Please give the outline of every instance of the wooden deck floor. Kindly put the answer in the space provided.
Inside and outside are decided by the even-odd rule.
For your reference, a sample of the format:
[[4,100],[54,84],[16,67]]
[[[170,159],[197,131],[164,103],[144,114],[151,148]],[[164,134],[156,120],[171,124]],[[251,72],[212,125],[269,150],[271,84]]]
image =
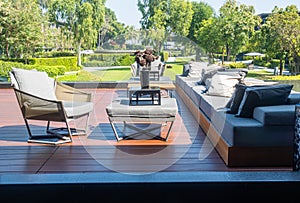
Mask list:
[[[38,174],[61,173],[82,173],[115,172],[130,174],[147,174],[157,172],[178,172],[221,171],[227,172],[234,171],[291,171],[291,168],[281,167],[283,168],[244,168],[228,168],[221,159],[210,143],[206,138],[203,132],[181,100],[177,98],[179,110],[176,120],[169,139],[167,142],[156,140],[127,140],[116,142],[113,132],[106,115],[105,108],[114,98],[126,96],[126,91],[123,89],[86,89],[94,95],[94,104],[95,109],[92,115],[90,123],[90,133],[86,136],[77,136],[72,143],[55,146],[40,144],[27,143],[28,135],[14,93],[12,89],[0,89],[0,174]],[[44,122],[32,122],[31,124],[35,132],[43,131]],[[81,121],[74,123],[74,125],[80,125]]]

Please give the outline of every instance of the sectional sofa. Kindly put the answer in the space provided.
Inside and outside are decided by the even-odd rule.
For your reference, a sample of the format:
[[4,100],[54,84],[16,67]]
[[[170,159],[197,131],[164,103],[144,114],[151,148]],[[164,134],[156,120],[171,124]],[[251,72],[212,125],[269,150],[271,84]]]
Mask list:
[[[238,115],[238,112],[231,113],[233,95],[236,95],[237,88],[235,84],[232,96],[226,95],[222,96],[215,94],[208,94],[207,85],[199,83],[199,75],[195,74],[188,74],[189,70],[184,66],[183,74],[176,76],[176,91],[188,107],[211,142],[227,166],[233,167],[236,166],[291,166],[293,161],[293,143],[295,119],[295,104],[299,103],[300,99],[300,94],[291,90],[290,92],[285,90],[285,96],[273,95],[273,99],[266,100],[271,105],[261,105],[253,106],[249,115],[245,116]],[[253,78],[245,77],[243,81],[244,86],[249,86],[248,91],[251,87],[259,89],[266,89],[262,94],[262,98],[266,95],[275,92],[272,90],[268,90],[268,88],[281,86],[276,84],[270,84]],[[219,68],[216,72],[223,72],[222,74],[229,72],[225,69]],[[275,100],[286,97],[287,98],[279,102],[278,104]],[[241,112],[241,104],[238,109]],[[226,94],[229,90],[224,89]],[[203,78],[203,69],[201,78]],[[245,97],[246,91],[243,93]],[[249,99],[250,103],[254,103]]]

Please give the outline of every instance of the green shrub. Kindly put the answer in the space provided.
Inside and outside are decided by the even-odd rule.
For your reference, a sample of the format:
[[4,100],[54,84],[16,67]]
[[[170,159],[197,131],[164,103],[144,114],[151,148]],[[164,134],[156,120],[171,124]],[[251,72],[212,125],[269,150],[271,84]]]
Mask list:
[[67,51],[52,51],[50,52],[38,52],[34,53],[34,57],[37,58],[46,58],[61,57],[76,56],[76,53],[75,52]]
[[271,67],[269,68],[273,68],[281,66],[280,65],[280,60],[276,59],[273,59],[269,62],[271,63]]
[[13,67],[18,68],[26,69],[26,68],[25,64],[16,62],[10,62],[2,61],[1,59],[0,64],[0,76],[7,77],[9,77],[9,73],[12,69]]
[[247,68],[247,65],[243,63],[234,62],[229,64],[229,68],[234,69],[243,68]]
[[30,60],[30,64],[32,65],[47,66],[65,66],[65,71],[76,71],[81,69],[81,67],[78,67],[77,64],[77,57],[59,57],[55,58],[34,58]]
[[32,69],[36,69],[38,71],[42,71],[47,73],[49,77],[55,77],[59,75],[64,75],[65,73],[65,67],[63,66],[50,66],[34,65],[26,65],[27,68],[31,70]]
[[271,68],[279,67],[280,63],[280,60],[278,59],[273,59],[269,61],[264,61],[266,60],[256,58],[256,59],[253,60],[254,65],[266,67]]
[[266,67],[266,61],[258,58],[257,58],[253,60],[253,64],[257,66],[262,66]]
[[106,61],[90,61],[82,63],[83,66],[88,67],[105,67],[112,66],[112,62]]
[[118,53],[107,53],[103,54],[94,54],[88,55],[83,58],[83,62],[82,64],[86,67],[98,67],[117,66],[127,66],[133,63],[134,62],[134,58],[127,53],[122,54]]
[[9,77],[9,73],[12,69],[13,67],[15,68],[19,68],[29,70],[35,69],[39,71],[43,71],[47,73],[50,77],[54,77],[56,76],[65,74],[65,70],[66,70],[65,66],[57,65],[59,66],[53,66],[35,65],[29,65],[21,63],[13,62],[8,62],[0,61],[0,76]]
[[297,76],[273,76],[269,79],[273,80],[278,81],[283,81],[296,80],[300,80],[300,75],[295,75]]
[[129,55],[125,55],[117,59],[117,61],[112,64],[115,66],[130,66],[134,61],[135,57],[128,54]]

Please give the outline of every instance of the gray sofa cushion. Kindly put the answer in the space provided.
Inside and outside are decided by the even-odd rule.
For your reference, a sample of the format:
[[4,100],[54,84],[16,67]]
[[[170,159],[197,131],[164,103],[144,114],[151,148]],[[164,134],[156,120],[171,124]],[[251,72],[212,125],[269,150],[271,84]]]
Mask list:
[[298,92],[296,92],[292,91],[288,98],[288,104],[299,104],[300,102],[300,93]]
[[206,87],[197,85],[198,78],[186,77],[181,76],[177,75],[176,76],[176,84],[183,89],[183,90],[191,99],[197,106],[199,106],[201,101],[201,97],[200,95],[203,89],[204,91]]
[[295,123],[295,117],[294,119],[295,111],[295,105],[278,105],[274,106],[271,106],[257,107],[254,109],[253,118],[260,122],[264,125],[288,125],[293,126]]
[[[252,147],[259,147],[274,146],[272,147],[290,146],[293,144],[293,140],[294,124],[290,125],[264,125],[261,121],[263,120],[263,116],[261,116],[261,120],[256,117],[260,110],[268,107],[257,107],[254,109],[255,119],[251,118],[246,118],[236,117],[235,114],[230,114],[226,113],[227,108],[223,108],[230,99],[225,97],[211,96],[203,94],[199,94],[198,86],[193,86],[194,93],[198,92],[197,95],[200,101],[200,109],[204,114],[211,121],[211,126],[215,128],[221,135],[224,140],[229,146]],[[179,85],[185,84],[188,89],[187,83],[182,81],[186,81],[185,77],[178,77],[176,81]],[[290,98],[296,100],[298,95],[290,95]],[[186,94],[191,98],[195,98],[188,93],[185,91]],[[250,85],[257,84],[258,80],[253,80],[254,83]],[[289,118],[290,123],[292,122],[293,116]],[[295,107],[289,107],[291,111]],[[268,116],[264,117],[265,121]],[[272,124],[268,120],[267,123]],[[289,122],[285,120],[286,124]]]
[[239,107],[239,111],[236,115],[240,117],[244,117],[251,118],[253,115],[253,111],[255,107],[260,106],[281,105],[287,104],[287,100],[292,88],[293,88],[293,85],[275,85],[273,86],[257,87],[253,87],[247,88],[244,94],[243,99]]
[[262,123],[254,119],[250,118],[245,118],[237,117],[233,114],[229,114],[222,111],[220,111],[212,117],[211,123],[222,136],[229,146],[252,147],[262,147],[271,146],[276,147],[287,146],[291,146],[293,142],[293,137],[294,125],[287,125],[275,126],[277,125],[267,126],[263,125]]
[[225,105],[228,101],[230,98],[225,97],[213,96],[205,95],[201,95],[202,99],[201,98],[200,108],[203,113],[209,118],[207,119],[211,119],[211,118],[215,111],[216,112],[220,110],[220,109],[224,109]]

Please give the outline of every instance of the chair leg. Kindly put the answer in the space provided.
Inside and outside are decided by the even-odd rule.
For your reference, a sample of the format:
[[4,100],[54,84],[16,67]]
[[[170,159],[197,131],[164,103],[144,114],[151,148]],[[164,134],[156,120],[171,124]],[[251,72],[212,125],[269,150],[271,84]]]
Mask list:
[[[33,143],[51,144],[58,145],[56,144],[61,144],[71,142],[73,141],[70,138],[61,136],[62,135],[52,134],[52,132],[49,136],[49,134],[39,135],[33,135],[32,133],[27,119],[24,119],[28,133],[29,133],[29,137],[28,142]],[[49,133],[48,131],[50,126],[50,122],[49,120],[47,124],[47,128],[46,132]]]

